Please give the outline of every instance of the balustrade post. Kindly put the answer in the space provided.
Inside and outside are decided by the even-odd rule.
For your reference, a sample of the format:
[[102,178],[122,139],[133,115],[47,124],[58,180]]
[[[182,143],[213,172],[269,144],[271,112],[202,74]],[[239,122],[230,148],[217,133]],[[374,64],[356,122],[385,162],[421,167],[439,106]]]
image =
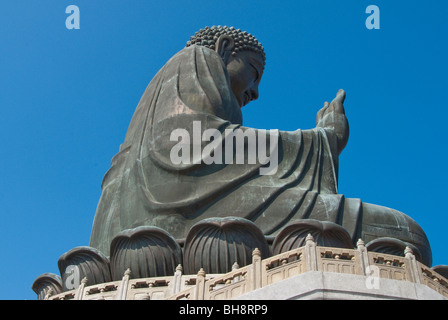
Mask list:
[[49,300],[50,298],[53,294],[54,293],[53,288],[50,288],[46,294],[45,295],[44,300]]
[[252,273],[251,282],[251,290],[255,290],[261,288],[262,286],[262,276],[263,278],[262,271],[262,266],[261,251],[257,248],[253,251],[252,256],[252,270],[251,275]]
[[84,293],[84,289],[86,285],[87,281],[87,279],[85,276],[81,281],[81,283],[77,290],[75,294],[74,300],[82,300],[83,298]]
[[[237,270],[240,268],[237,262],[235,262],[232,266],[232,271]],[[240,275],[236,276],[235,276],[233,280],[235,282],[240,281],[241,277]]]
[[410,247],[406,247],[404,254],[408,261],[406,264],[406,268],[412,279],[410,280],[416,283],[422,283],[421,279],[420,274],[418,263],[412,250]]
[[305,249],[305,253],[306,265],[307,271],[317,271],[321,268],[319,268],[318,257],[317,246],[312,235],[308,234],[306,238]]
[[196,283],[196,287],[195,300],[204,300],[205,298],[205,294],[206,280],[205,278],[206,274],[202,267],[197,274]]
[[363,240],[359,239],[357,243],[357,250],[359,253],[360,261],[359,261],[362,274],[368,276],[371,274],[370,266],[370,262],[369,258],[368,251]]
[[181,265],[179,264],[176,268],[174,275],[172,291],[172,294],[175,294],[181,291],[182,285],[182,279],[183,269]]
[[126,296],[127,294],[130,276],[131,272],[129,268],[124,272],[124,274],[122,280],[119,286],[118,291],[115,297],[115,300],[126,300]]

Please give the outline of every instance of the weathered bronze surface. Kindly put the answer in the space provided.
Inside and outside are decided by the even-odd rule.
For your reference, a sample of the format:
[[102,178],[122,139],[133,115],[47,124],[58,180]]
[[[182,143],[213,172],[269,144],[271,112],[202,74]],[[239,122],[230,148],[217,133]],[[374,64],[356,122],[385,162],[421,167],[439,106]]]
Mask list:
[[[345,92],[340,90],[333,101],[317,112],[317,127],[308,130],[278,131],[278,148],[270,152],[278,152],[278,163],[275,174],[261,174],[260,169],[270,165],[258,160],[251,164],[246,153],[244,164],[210,163],[209,157],[216,154],[228,140],[233,138],[229,133],[240,129],[245,133],[254,133],[257,138],[267,132],[243,126],[241,107],[258,98],[258,85],[261,79],[265,62],[263,48],[251,35],[232,28],[205,28],[195,35],[185,48],[172,57],[150,82],[138,105],[118,154],[112,159],[111,168],[104,177],[101,196],[93,225],[90,245],[109,255],[111,241],[120,231],[141,226],[153,226],[163,229],[178,240],[184,239],[193,225],[205,219],[232,216],[248,219],[261,229],[265,236],[276,236],[284,226],[296,219],[311,219],[336,223],[348,231],[354,244],[359,237],[368,242],[380,237],[396,238],[417,247],[425,264],[431,265],[431,250],[426,236],[420,226],[407,215],[392,209],[365,203],[358,199],[347,198],[337,192],[338,170],[338,157],[348,141],[349,129],[344,107]],[[193,139],[186,144],[193,150],[190,163],[174,164],[170,154],[179,141],[169,139],[174,130],[180,130],[193,138],[196,133],[193,123],[200,124],[201,134],[207,129],[216,129],[221,134],[219,143],[212,145],[208,140],[194,146]],[[267,135],[271,144],[276,135],[268,130]],[[250,141],[246,139],[243,150],[250,150]],[[222,152],[222,160],[230,153],[226,150]],[[194,152],[207,149],[208,154]]]

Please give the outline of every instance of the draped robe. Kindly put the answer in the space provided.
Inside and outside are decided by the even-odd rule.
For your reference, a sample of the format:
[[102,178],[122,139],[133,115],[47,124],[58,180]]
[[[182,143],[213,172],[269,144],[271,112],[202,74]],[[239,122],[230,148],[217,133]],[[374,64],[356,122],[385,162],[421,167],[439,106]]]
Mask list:
[[[172,130],[181,129],[193,136],[193,121],[200,121],[202,130],[211,129],[219,130],[223,143],[214,145],[214,149],[222,147],[231,132],[240,129],[245,132],[250,129],[259,137],[261,130],[243,127],[240,107],[231,89],[228,73],[220,56],[214,51],[204,47],[194,45],[183,49],[169,60],[148,85],[138,105],[130,124],[124,141],[117,155],[111,160],[111,167],[103,179],[102,192],[93,225],[90,245],[108,254],[111,240],[120,231],[144,225],[160,227],[177,239],[183,239],[193,224],[205,218],[231,216],[246,218],[254,222],[267,236],[274,235],[289,222],[295,219],[312,219],[335,222],[344,226],[355,239],[358,226],[361,202],[353,198],[349,201],[337,193],[337,176],[338,158],[334,133],[330,129],[316,128],[308,130],[278,131],[278,164],[275,174],[267,175],[260,174],[260,168],[265,166],[259,162],[238,164],[218,163],[206,164],[203,154],[196,154],[190,163],[174,164],[170,157],[172,149],[179,142],[170,140]],[[203,140],[201,148],[211,143]],[[273,139],[272,131],[268,131],[268,138]],[[247,140],[245,147],[249,148]]]

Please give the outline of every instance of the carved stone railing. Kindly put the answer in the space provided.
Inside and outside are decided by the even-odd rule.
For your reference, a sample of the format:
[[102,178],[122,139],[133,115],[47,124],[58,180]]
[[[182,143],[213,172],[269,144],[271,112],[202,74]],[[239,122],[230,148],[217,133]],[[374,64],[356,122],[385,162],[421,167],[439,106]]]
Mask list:
[[433,270],[419,263],[419,274],[420,276],[419,283],[423,284],[427,286],[436,291],[442,295],[446,297],[448,297],[448,280]]
[[86,287],[86,278],[77,289],[51,296],[47,295],[46,299],[57,300],[154,300],[158,299],[171,300],[226,300],[235,298],[255,290],[309,271],[316,271],[365,276],[374,276],[385,279],[397,280],[421,284],[426,286],[448,298],[448,280],[430,268],[417,261],[411,249],[407,247],[403,257],[375,252],[368,252],[362,240],[358,241],[356,249],[351,249],[324,247],[317,246],[310,234],[306,239],[305,246],[279,254],[262,260],[260,250],[254,249],[251,264],[240,268],[235,264],[231,272],[224,274],[207,274],[201,269],[197,275],[182,275],[182,266],[178,266],[174,276],[137,279],[131,279],[129,271],[125,272],[122,280]]

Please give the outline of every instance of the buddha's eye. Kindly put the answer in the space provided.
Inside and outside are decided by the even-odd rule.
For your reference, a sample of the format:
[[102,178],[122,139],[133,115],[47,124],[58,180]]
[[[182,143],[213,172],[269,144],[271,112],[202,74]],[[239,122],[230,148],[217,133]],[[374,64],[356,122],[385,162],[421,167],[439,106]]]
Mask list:
[[257,68],[251,63],[248,64],[252,67],[255,72],[255,80],[256,82],[259,78],[259,72]]

